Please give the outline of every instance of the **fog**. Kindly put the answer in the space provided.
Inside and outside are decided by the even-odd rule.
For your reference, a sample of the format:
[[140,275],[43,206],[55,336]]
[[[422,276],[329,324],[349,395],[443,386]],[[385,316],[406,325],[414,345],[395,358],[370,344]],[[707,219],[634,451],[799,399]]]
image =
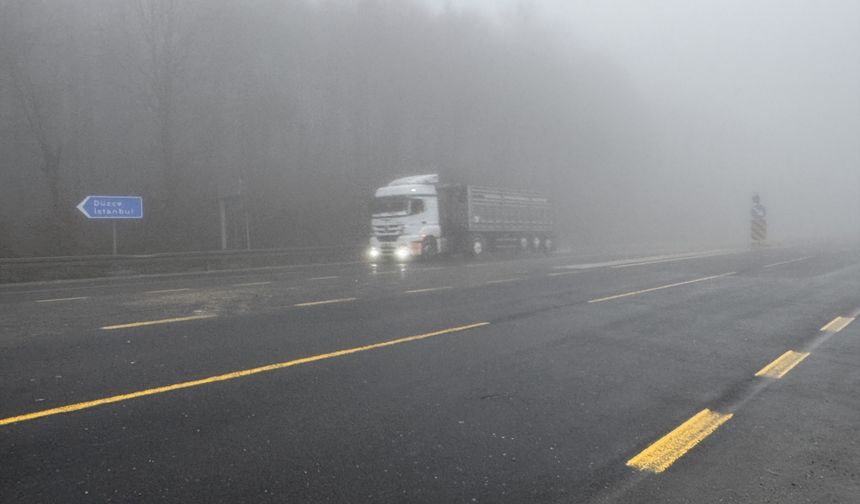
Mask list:
[[860,29],[860,3],[852,1],[555,1],[356,0],[352,1],[214,0],[0,0],[0,254],[7,256],[104,253],[110,226],[85,220],[74,207],[87,194],[138,194],[146,200],[146,220],[120,226],[125,252],[214,249],[219,246],[219,199],[227,200],[231,247],[241,247],[246,210],[253,248],[361,243],[369,233],[368,203],[375,188],[401,175],[435,172],[452,181],[540,190],[552,196],[561,240],[573,248],[649,244],[742,246],[748,242],[750,197],[758,191],[769,210],[770,242],[858,236],[860,165]]

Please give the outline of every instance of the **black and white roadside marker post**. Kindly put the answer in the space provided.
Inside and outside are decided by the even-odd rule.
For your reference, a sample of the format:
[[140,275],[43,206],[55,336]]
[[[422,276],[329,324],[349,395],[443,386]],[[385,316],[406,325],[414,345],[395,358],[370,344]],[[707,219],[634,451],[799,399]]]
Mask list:
[[751,211],[751,240],[753,246],[764,246],[767,242],[767,209],[761,204],[761,200],[759,194],[755,193],[752,198],[753,204]]

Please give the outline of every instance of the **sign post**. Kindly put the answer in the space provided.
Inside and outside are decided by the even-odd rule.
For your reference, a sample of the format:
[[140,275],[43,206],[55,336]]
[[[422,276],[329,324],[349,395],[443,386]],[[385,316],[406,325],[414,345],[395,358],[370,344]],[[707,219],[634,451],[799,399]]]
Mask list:
[[112,220],[112,254],[116,256],[118,252],[117,237],[117,230],[116,221],[129,219],[136,220],[143,218],[143,199],[138,196],[105,196],[91,195],[86,197],[77,205],[77,209],[89,219],[100,220]]

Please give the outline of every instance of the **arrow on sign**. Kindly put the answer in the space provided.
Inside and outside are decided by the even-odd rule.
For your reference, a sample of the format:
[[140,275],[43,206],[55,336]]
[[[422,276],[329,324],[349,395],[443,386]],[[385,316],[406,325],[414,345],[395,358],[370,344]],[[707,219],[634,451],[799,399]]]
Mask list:
[[90,195],[85,198],[77,205],[77,209],[89,219],[143,219],[143,201],[141,197],[135,196],[102,196]]

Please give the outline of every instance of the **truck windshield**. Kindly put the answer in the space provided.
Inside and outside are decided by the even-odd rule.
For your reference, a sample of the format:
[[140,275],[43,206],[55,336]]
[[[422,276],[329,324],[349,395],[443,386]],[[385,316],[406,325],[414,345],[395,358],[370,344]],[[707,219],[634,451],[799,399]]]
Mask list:
[[381,198],[376,198],[373,203],[372,211],[373,215],[390,214],[408,214],[408,206],[409,200],[405,198],[395,197],[383,197]]
[[373,215],[403,215],[421,213],[424,209],[423,201],[419,199],[412,199],[400,197],[382,197],[374,199],[372,210]]

